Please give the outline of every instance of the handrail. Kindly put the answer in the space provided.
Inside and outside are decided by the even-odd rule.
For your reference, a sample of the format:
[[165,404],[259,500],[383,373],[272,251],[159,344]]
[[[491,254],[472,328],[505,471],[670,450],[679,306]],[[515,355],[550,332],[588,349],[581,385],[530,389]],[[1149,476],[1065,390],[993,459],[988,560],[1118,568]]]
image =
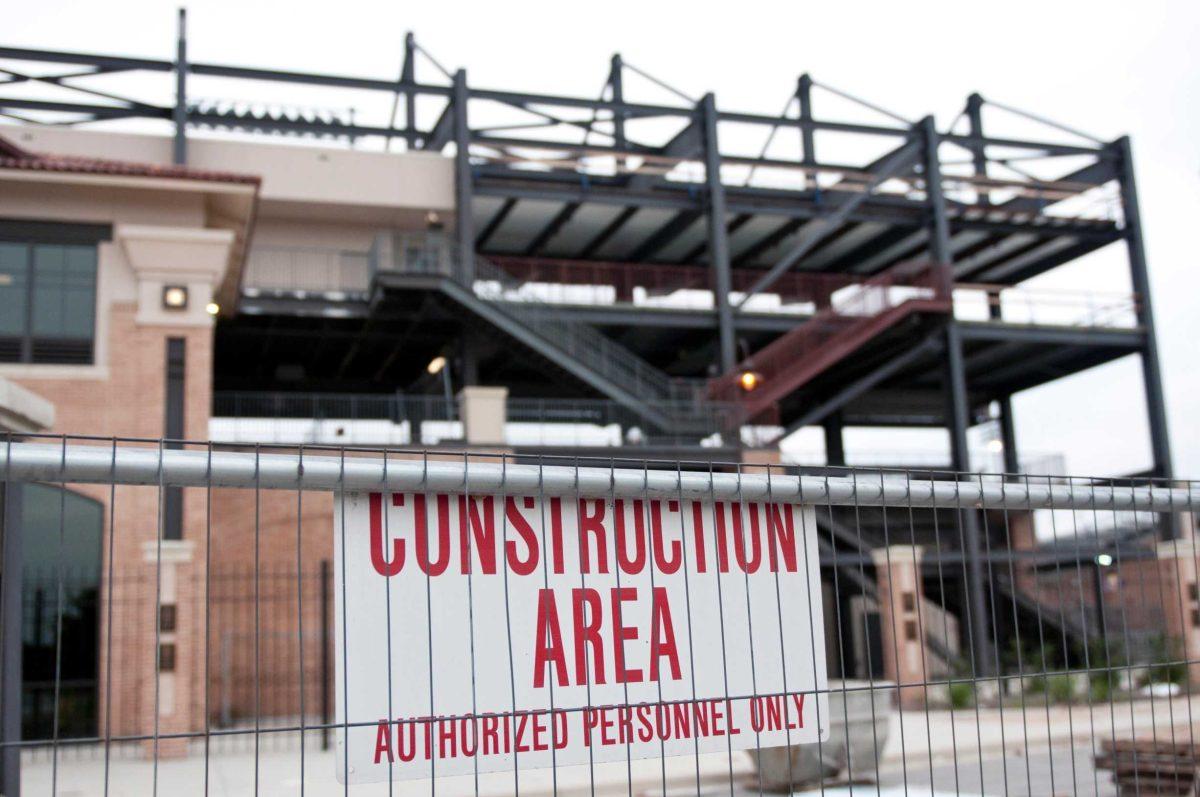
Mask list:
[[[614,289],[617,301],[632,301],[635,288],[658,292],[670,292],[682,290],[712,290],[712,270],[704,266],[636,263],[611,261],[585,261],[576,259],[509,256],[492,256],[492,262],[506,272],[521,281],[571,285],[597,285],[610,286]],[[862,281],[857,275],[789,272],[781,276],[766,293],[778,294],[784,301],[827,303],[830,293]],[[746,292],[763,275],[759,270],[733,269],[731,273],[732,290]]]
[[[808,321],[780,337],[741,362],[734,370],[709,381],[709,398],[741,402],[746,420],[752,419],[909,312],[920,309],[950,313],[952,289],[948,267],[928,261],[905,261],[862,283],[847,296],[837,297]],[[748,370],[758,375],[761,387],[746,393],[740,383],[741,375]]]
[[[1098,328],[1134,328],[1138,326],[1141,306],[1140,297],[1135,293],[1064,290],[995,284],[955,283],[956,317],[965,320],[983,320],[1014,324],[1030,324]],[[985,318],[969,319],[965,309],[972,296],[982,300],[979,305],[986,310]]]
[[[553,306],[543,301],[521,281],[486,259],[476,255],[473,259],[475,273],[469,277],[463,271],[463,260],[458,254],[455,243],[441,235],[394,233],[381,233],[377,238],[370,257],[373,272],[386,271],[413,274],[434,274],[451,279],[483,300],[501,300],[506,313],[549,343],[635,395],[651,401],[674,401],[703,403],[704,382],[670,376],[587,324],[572,322],[553,312]],[[673,417],[673,422],[687,424],[693,420],[686,414]]]

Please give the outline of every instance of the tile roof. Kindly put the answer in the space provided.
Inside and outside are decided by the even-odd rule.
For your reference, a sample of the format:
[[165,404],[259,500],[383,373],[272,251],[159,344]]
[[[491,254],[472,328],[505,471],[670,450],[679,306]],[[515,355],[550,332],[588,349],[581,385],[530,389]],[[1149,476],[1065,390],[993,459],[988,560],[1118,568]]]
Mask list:
[[78,156],[34,153],[23,149],[0,135],[0,169],[18,169],[34,171],[137,177],[153,177],[257,185],[262,181],[259,176],[199,169],[175,165],[165,165],[109,160]]

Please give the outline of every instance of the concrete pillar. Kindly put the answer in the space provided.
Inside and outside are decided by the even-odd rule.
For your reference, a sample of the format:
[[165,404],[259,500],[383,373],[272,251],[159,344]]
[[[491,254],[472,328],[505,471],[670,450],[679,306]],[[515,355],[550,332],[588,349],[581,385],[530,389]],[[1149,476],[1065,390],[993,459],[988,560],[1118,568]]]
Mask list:
[[484,445],[489,446],[503,445],[505,441],[504,432],[508,389],[504,387],[467,386],[458,395],[459,410],[462,421],[465,442],[470,446]]
[[741,454],[742,474],[762,474],[783,475],[784,471],[781,465],[781,453],[778,448],[756,448],[752,449],[743,449]]
[[1171,646],[1168,654],[1173,661],[1187,661],[1189,682],[1194,685],[1200,684],[1200,569],[1197,558],[1197,543],[1193,537],[1159,542],[1157,549],[1163,600],[1164,631]]
[[884,663],[885,678],[902,685],[914,685],[899,690],[900,705],[905,708],[925,708],[926,690],[923,685],[928,679],[929,666],[924,638],[925,620],[918,615],[924,598],[920,569],[921,547],[908,545],[894,545],[889,547],[873,549],[872,554],[876,568],[881,634],[881,657]]

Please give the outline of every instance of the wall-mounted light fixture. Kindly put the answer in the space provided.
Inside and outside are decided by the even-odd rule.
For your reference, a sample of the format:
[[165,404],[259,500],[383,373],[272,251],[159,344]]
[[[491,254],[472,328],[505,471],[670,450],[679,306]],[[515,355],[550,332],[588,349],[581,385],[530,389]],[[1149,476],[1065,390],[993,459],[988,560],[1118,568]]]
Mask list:
[[162,305],[164,309],[171,310],[183,310],[187,309],[188,303],[188,287],[181,285],[167,285],[163,287],[162,296]]

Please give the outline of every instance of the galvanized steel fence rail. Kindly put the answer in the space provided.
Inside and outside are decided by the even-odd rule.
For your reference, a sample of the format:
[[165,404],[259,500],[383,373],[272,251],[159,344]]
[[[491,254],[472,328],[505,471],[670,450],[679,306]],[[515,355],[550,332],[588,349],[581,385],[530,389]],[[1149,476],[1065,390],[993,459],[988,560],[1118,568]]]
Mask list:
[[[4,794],[462,793],[749,794],[792,788],[803,793],[1057,794],[1178,793],[1195,785],[1200,672],[1200,550],[1194,542],[1200,485],[1189,481],[808,468],[767,464],[597,460],[504,453],[222,446],[159,439],[0,438],[3,509],[0,741]],[[163,495],[183,489],[183,532],[176,536],[163,521]],[[538,615],[531,648],[522,642],[524,589],[536,590]],[[638,589],[652,597],[643,626],[625,624]],[[373,568],[357,569],[352,552],[370,548]],[[413,684],[426,691],[419,714],[411,712]],[[444,572],[459,579],[445,592],[435,582]],[[463,686],[444,709],[445,685]],[[611,595],[613,615],[593,614]],[[441,659],[449,642],[463,655]],[[377,574],[380,593],[363,592]]]

